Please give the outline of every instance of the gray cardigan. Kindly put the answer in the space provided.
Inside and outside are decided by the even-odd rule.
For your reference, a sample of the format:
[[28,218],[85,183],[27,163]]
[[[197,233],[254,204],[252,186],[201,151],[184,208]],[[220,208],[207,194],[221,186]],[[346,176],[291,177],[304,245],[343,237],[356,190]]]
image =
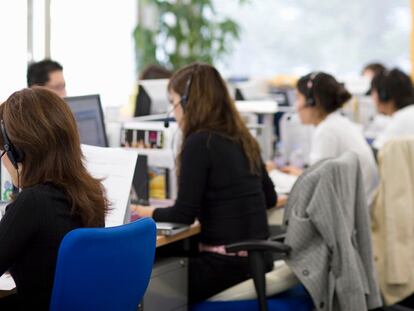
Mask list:
[[285,217],[285,222],[288,226],[285,243],[291,246],[292,250],[287,263],[309,292],[314,302],[316,310],[341,311],[358,311],[376,308],[382,305],[373,264],[369,214],[362,182],[362,177],[357,156],[353,153],[346,153],[338,158],[321,161],[301,175],[293,188],[286,206]]

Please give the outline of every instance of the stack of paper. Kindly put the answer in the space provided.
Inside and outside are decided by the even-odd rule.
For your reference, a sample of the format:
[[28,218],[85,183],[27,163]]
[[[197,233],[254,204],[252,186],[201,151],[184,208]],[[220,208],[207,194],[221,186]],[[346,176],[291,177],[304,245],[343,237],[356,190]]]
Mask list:
[[111,203],[110,210],[106,217],[106,227],[122,225],[127,211],[131,186],[137,160],[138,152],[132,149],[114,148],[105,148],[86,145],[82,145],[82,151],[86,160],[85,165],[88,171],[96,178],[103,179],[102,183],[106,191],[107,197]]

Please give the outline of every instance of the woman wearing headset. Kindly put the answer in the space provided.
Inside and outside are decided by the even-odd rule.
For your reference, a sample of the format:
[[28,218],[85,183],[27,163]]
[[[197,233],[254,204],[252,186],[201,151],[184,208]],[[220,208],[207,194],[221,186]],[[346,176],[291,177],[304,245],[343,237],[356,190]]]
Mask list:
[[[316,72],[304,76],[300,78],[297,84],[297,93],[296,108],[302,123],[316,126],[312,139],[310,155],[310,163],[311,165],[320,160],[332,157],[337,157],[347,151],[351,151],[356,153],[360,162],[368,204],[371,204],[373,197],[373,193],[378,183],[378,173],[373,153],[364,138],[362,133],[355,124],[345,117],[341,115],[339,111],[343,104],[351,98],[351,94],[331,75],[321,72]],[[281,169],[286,172],[296,175],[300,175],[302,170],[295,167],[288,167]]]
[[0,275],[9,270],[16,284],[18,307],[13,306],[13,310],[19,309],[48,310],[53,284],[57,255],[61,240],[71,230],[81,227],[104,227],[105,214],[108,206],[104,191],[100,181],[92,177],[86,170],[82,162],[82,155],[76,123],[69,107],[59,96],[43,88],[36,87],[31,89],[24,89],[13,94],[0,107],[1,132],[0,141],[2,162],[11,176],[14,185],[21,190],[13,198],[0,222]]
[[[249,268],[246,254],[232,254],[226,253],[224,245],[248,239],[266,239],[269,234],[266,212],[266,208],[275,206],[277,199],[273,184],[264,168],[258,144],[243,122],[229,94],[225,83],[216,69],[210,65],[196,63],[183,68],[174,74],[169,83],[168,90],[173,112],[183,134],[182,148],[178,158],[178,195],[174,206],[168,208],[136,207],[135,211],[142,216],[152,216],[155,220],[191,224],[198,218],[201,224],[200,251],[198,256],[190,259],[189,276],[189,298],[191,303],[203,300],[223,290],[248,278]],[[269,270],[272,266],[272,259],[268,257]]]

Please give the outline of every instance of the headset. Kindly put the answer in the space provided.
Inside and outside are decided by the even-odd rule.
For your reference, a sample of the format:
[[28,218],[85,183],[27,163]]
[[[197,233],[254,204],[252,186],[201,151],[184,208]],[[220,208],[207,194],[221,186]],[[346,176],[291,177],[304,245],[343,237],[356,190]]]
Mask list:
[[186,110],[188,104],[190,89],[191,91],[191,86],[193,77],[194,69],[193,71],[189,76],[186,82],[184,92],[180,99],[180,103],[184,111]]
[[[193,69],[186,82],[183,94],[180,98],[180,103],[182,107],[182,108],[184,112],[187,108],[189,97],[189,93],[190,93],[193,76],[195,69]],[[169,127],[169,119],[172,112],[174,108],[168,112],[164,121],[164,127],[167,128]]]
[[18,163],[19,163],[23,162],[24,158],[24,152],[12,144],[9,138],[6,130],[5,125],[3,120],[0,121],[0,125],[3,141],[3,149],[12,164],[17,171],[18,169]]
[[377,89],[378,97],[381,102],[385,102],[390,100],[391,99],[388,91],[386,86],[388,81],[389,72],[387,69],[384,74],[381,82],[382,82],[378,87]]
[[314,97],[313,90],[314,92],[314,82],[316,78],[319,74],[319,72],[312,72],[307,83],[306,105],[306,106],[311,107],[317,106],[316,105],[316,101]]

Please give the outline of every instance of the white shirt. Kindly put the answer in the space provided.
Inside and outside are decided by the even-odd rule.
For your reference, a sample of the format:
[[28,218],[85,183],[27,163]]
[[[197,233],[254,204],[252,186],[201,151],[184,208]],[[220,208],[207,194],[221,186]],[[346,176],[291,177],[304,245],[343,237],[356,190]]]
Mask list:
[[381,149],[384,144],[391,139],[403,136],[410,135],[414,135],[414,104],[405,107],[397,111],[392,115],[389,123],[382,133],[379,134],[376,139],[373,143],[373,147],[377,149]]
[[318,161],[330,157],[337,157],[348,151],[356,153],[360,162],[368,205],[372,203],[374,192],[378,185],[379,180],[377,167],[372,150],[364,138],[362,132],[355,123],[352,123],[349,119],[335,112],[328,115],[316,128],[312,140],[312,144],[310,156],[310,163],[313,164]]

